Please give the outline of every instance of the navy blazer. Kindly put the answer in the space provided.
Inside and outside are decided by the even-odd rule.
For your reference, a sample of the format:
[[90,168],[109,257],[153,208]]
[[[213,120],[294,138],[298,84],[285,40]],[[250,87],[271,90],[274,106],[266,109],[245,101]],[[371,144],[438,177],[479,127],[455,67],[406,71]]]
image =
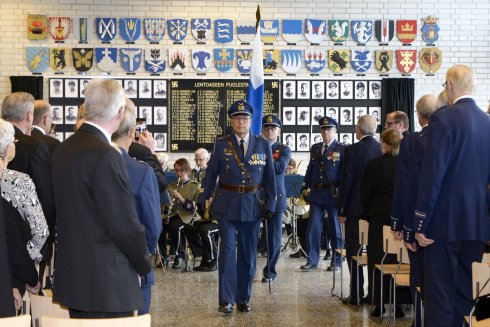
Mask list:
[[[327,155],[322,155],[323,143],[317,143],[312,146],[310,150],[310,160],[305,174],[304,183],[306,187],[310,188],[309,201],[328,206],[336,206],[331,190],[327,188],[320,190],[315,186],[319,184],[326,184],[329,180],[337,186],[339,183],[344,153],[344,146],[334,140],[327,149]],[[325,173],[323,173],[320,169],[319,157],[323,162]]]
[[430,118],[427,139],[427,143],[422,166],[415,217],[415,232],[423,234],[437,242],[450,242],[474,240],[486,243],[490,240],[490,222],[486,199],[487,188],[490,183],[490,118],[478,107],[472,98],[462,98],[453,105],[435,112]]
[[363,211],[360,200],[360,187],[366,164],[369,160],[381,156],[381,144],[372,136],[365,136],[358,142],[346,147],[344,150],[344,162],[342,166],[339,195],[339,216],[356,217],[362,217]]
[[401,231],[403,227],[404,221],[405,203],[407,195],[407,187],[410,179],[414,178],[409,174],[410,168],[414,160],[413,155],[415,144],[419,138],[419,133],[417,132],[404,136],[401,142],[397,163],[393,203],[391,211],[391,228],[395,231]]
[[[262,213],[258,198],[263,199],[266,210],[275,211],[276,205],[276,186],[273,161],[270,143],[260,136],[250,134],[249,145],[243,163],[245,168],[249,173],[255,185],[262,184],[263,188],[254,192],[239,193],[222,189],[217,185],[217,181],[232,185],[251,185],[240,168],[233,155],[227,140],[228,137],[221,138],[216,141],[211,159],[207,169],[206,175],[202,183],[202,188],[197,203],[203,203],[212,196],[214,190],[216,189],[211,207],[211,211],[216,219],[222,219],[246,222],[260,220]],[[234,133],[230,136],[235,149],[238,152],[239,146]]]
[[160,196],[158,188],[158,184],[153,170],[149,165],[138,161],[130,157],[126,150],[121,149],[122,154],[127,168],[133,194],[135,200],[136,208],[140,222],[145,226],[145,231],[148,248],[150,253],[154,253],[158,239],[161,233],[162,229],[160,210]]
[[275,210],[277,212],[285,211],[287,208],[287,200],[285,187],[284,182],[285,175],[287,167],[291,158],[291,151],[289,147],[278,142],[271,145],[272,154],[274,161],[274,170],[275,174],[276,186],[277,200]]

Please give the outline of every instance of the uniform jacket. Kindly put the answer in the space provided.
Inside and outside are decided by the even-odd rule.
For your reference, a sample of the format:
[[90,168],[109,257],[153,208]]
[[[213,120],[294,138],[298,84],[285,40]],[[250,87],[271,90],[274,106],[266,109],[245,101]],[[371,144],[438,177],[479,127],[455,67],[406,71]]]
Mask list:
[[130,146],[128,152],[130,156],[138,160],[146,163],[153,169],[158,183],[160,193],[161,192],[165,191],[168,184],[167,178],[165,176],[162,168],[160,164],[156,155],[152,154],[150,149],[147,147],[138,143],[133,142]]
[[421,173],[416,210],[415,232],[421,233],[438,242],[450,242],[472,240],[487,242],[490,238],[490,227],[489,214],[485,198],[490,179],[490,118],[478,107],[472,98],[462,98],[453,105],[435,112],[430,118],[427,139],[427,146],[425,150]]
[[31,136],[37,139],[46,143],[48,147],[51,154],[53,153],[57,145],[61,143],[58,139],[52,137],[44,134],[36,128],[33,128],[31,132]]
[[339,216],[356,217],[360,217],[363,213],[360,201],[360,186],[367,161],[382,155],[379,142],[372,136],[365,136],[358,142],[346,147],[344,150],[344,161],[342,166],[341,179],[339,194]]
[[[273,161],[271,149],[269,142],[260,136],[250,134],[249,145],[245,157],[242,161],[246,170],[248,171],[255,185],[262,184],[263,189],[253,192],[241,193],[224,190],[217,185],[218,180],[227,184],[234,185],[250,185],[250,183],[242,172],[232,153],[226,137],[217,140],[214,149],[205,178],[202,184],[203,190],[198,199],[198,203],[203,203],[212,196],[214,190],[216,189],[215,195],[211,207],[211,211],[216,219],[223,219],[239,221],[254,221],[260,219],[262,214],[258,199],[262,199],[267,210],[274,211],[276,207],[276,186]],[[234,133],[230,137],[236,151],[239,151],[239,146]]]
[[286,210],[287,206],[287,200],[285,187],[284,183],[285,173],[291,157],[291,151],[289,147],[285,145],[280,144],[279,142],[275,142],[275,143],[271,145],[272,154],[274,161],[274,168],[276,185],[277,199],[275,210],[277,212],[281,212]]
[[180,193],[185,200],[185,203],[181,203],[177,200],[173,200],[172,210],[170,214],[170,217],[178,215],[184,223],[188,224],[192,222],[191,221],[200,219],[200,218],[195,209],[196,207],[196,202],[199,194],[199,190],[200,184],[196,182],[189,179],[183,183],[178,181],[170,183],[168,187],[169,194],[170,193],[175,190]]
[[116,312],[132,311],[144,307],[137,275],[146,275],[151,269],[148,247],[146,241],[144,226],[139,222],[126,166],[120,153],[110,145],[102,132],[94,126],[84,123],[73,135],[58,146],[53,157],[53,180],[58,221],[57,238],[57,252],[55,264],[55,284],[53,299],[70,308],[83,311]]
[[[310,189],[309,201],[324,205],[335,206],[335,201],[329,188],[326,188],[321,190],[316,186],[319,184],[324,184],[328,183],[327,175],[331,182],[332,182],[338,187],[340,178],[341,168],[343,163],[344,151],[344,146],[334,140],[327,149],[325,154],[322,154],[323,147],[323,143],[317,143],[312,146],[310,150],[310,159],[305,176],[304,181],[305,185]],[[326,173],[321,172],[318,158],[321,158]]]

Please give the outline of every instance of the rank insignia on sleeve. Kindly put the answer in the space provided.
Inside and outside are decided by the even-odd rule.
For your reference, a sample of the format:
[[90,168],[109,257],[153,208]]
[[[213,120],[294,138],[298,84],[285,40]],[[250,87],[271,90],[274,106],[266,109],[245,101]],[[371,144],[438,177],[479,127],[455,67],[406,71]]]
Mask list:
[[301,68],[302,62],[302,50],[285,50],[285,49],[281,51],[281,64],[284,71],[290,74],[294,74],[298,72]]
[[318,73],[323,70],[326,65],[326,54],[324,50],[316,50],[308,49],[306,50],[305,51],[305,64],[308,71],[312,73]]
[[39,74],[44,72],[49,66],[49,59],[50,57],[49,52],[50,52],[48,47],[26,47],[26,63],[28,68],[31,72]]
[[435,47],[431,47],[429,48],[424,48],[420,50],[419,57],[419,62],[421,67],[423,71],[429,74],[432,74],[436,72],[440,69],[442,62],[442,53],[440,49]]
[[177,43],[181,43],[185,38],[187,36],[188,30],[188,20],[184,19],[177,18],[175,19],[171,19],[167,20],[167,27],[169,38],[173,41]]
[[347,20],[329,20],[329,35],[332,41],[336,43],[342,43],[346,41],[348,39],[349,35],[349,21]]
[[396,50],[397,64],[398,68],[402,74],[410,74],[414,69],[416,64],[417,54],[417,50]]
[[140,67],[142,59],[142,49],[140,48],[121,48],[120,50],[121,64],[124,70],[130,73],[137,71]]
[[121,18],[119,19],[120,27],[120,32],[122,39],[129,43],[133,43],[140,37],[141,33],[141,19],[139,18]]
[[93,64],[94,56],[94,52],[93,48],[73,48],[72,51],[73,61],[73,65],[75,69],[79,72],[85,72],[91,69]]
[[165,19],[163,18],[145,18],[143,21],[144,28],[144,32],[145,36],[149,41],[153,43],[157,43],[163,40],[165,32]]
[[47,38],[48,25],[47,14],[41,14],[33,13],[28,15],[27,20],[27,31],[28,33],[27,38],[30,40],[39,40]]
[[429,45],[433,45],[438,39],[439,37],[439,31],[440,29],[438,25],[439,19],[439,18],[432,16],[428,16],[428,17],[421,19],[424,23],[421,29],[422,31],[422,37],[425,42]]
[[215,41],[219,43],[227,43],[233,41],[233,20],[229,19],[218,19],[214,21],[214,31]]
[[211,33],[211,19],[201,18],[191,19],[191,32],[195,39],[200,42],[204,42],[205,41],[210,37]]
[[324,20],[309,19],[305,19],[305,37],[310,43],[315,44],[320,44],[321,41],[325,40],[326,34],[327,22]]
[[351,23],[351,27],[352,39],[359,44],[364,45],[369,42],[372,37],[373,33],[373,25],[372,21],[366,20],[352,20]]
[[69,17],[53,16],[49,18],[49,29],[51,37],[56,41],[62,41],[66,39],[69,35],[71,30],[71,18]]
[[97,48],[96,47],[95,52],[97,67],[104,72],[109,73],[113,70],[116,64],[117,58],[117,48]]
[[301,38],[303,34],[303,22],[300,20],[295,20],[286,19],[282,20],[282,36],[285,41],[289,43],[294,43],[298,42]]
[[272,43],[277,40],[280,32],[279,27],[279,21],[277,20],[261,20],[260,23],[261,38],[262,42],[267,43]]
[[417,20],[398,20],[397,23],[397,36],[400,41],[405,44],[410,44],[416,39],[417,31]]
[[234,49],[232,48],[218,48],[213,50],[214,56],[214,61],[215,67],[218,71],[222,72],[226,72],[230,70],[233,66],[234,56]]
[[207,72],[210,67],[211,63],[211,54],[209,51],[201,50],[193,50],[192,53],[192,62],[193,68],[197,71],[201,73],[203,73]]
[[96,18],[96,24],[95,22],[96,29],[96,33],[100,40],[103,42],[109,43],[110,42],[115,38],[117,30],[116,22],[116,18]]

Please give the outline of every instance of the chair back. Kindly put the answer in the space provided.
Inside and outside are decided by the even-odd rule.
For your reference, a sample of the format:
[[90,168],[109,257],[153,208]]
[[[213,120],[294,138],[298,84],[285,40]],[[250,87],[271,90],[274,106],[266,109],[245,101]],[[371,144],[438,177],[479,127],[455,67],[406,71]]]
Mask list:
[[144,315],[124,318],[96,319],[69,319],[49,317],[43,316],[41,319],[41,326],[44,327],[116,327],[151,327],[151,317],[148,313]]
[[482,259],[481,263],[482,262],[483,263],[490,263],[490,253],[484,253]]
[[40,321],[42,316],[46,316],[60,318],[69,318],[69,312],[67,308],[62,306],[58,303],[53,302],[52,297],[48,296],[40,296],[33,293],[30,297],[31,308],[32,322],[33,326],[40,326],[35,324]]
[[484,295],[490,294],[490,267],[489,263],[472,262],[472,280],[473,298]]
[[410,264],[408,252],[406,247],[402,244],[402,245],[399,249],[397,255],[397,259],[399,263],[404,264]]
[[399,253],[400,247],[404,247],[403,242],[401,239],[400,241],[394,240],[391,230],[391,226],[383,226],[383,251],[386,253],[398,255]]
[[31,316],[29,315],[20,315],[20,316],[4,318],[0,318],[0,327],[30,327],[31,325]]
[[362,245],[368,245],[368,237],[369,223],[367,220],[359,219],[359,244]]

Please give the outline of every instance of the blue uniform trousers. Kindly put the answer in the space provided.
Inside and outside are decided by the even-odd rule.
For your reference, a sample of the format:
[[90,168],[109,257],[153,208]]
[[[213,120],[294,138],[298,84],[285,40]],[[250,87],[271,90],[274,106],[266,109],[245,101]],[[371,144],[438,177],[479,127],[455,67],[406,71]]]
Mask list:
[[275,212],[272,218],[267,221],[268,241],[268,254],[270,270],[270,275],[269,273],[269,269],[266,264],[263,270],[263,277],[275,279],[277,274],[276,269],[276,265],[278,261],[280,254],[282,235],[282,231],[283,211],[280,212]]
[[469,314],[473,305],[472,292],[472,287],[471,264],[475,261],[481,262],[484,248],[484,244],[478,241],[464,241],[445,243],[438,243],[437,241],[424,249],[424,264],[425,308],[424,312],[425,326],[437,327],[462,326],[465,315]]
[[144,275],[141,279],[141,289],[144,305],[144,307],[139,310],[138,309],[138,314],[141,315],[146,314],[150,312],[151,294],[151,289],[155,282],[155,275],[153,270],[145,276]]
[[248,304],[251,294],[252,283],[255,275],[256,263],[256,253],[260,223],[260,220],[248,222],[235,221],[223,219],[219,219],[218,223],[221,240],[219,254],[219,303],[224,304],[229,303]]
[[408,251],[409,258],[410,264],[410,290],[412,299],[412,303],[417,306],[416,309],[417,314],[412,325],[415,326],[422,326],[421,321],[421,314],[422,294],[417,295],[417,304],[415,301],[416,287],[424,288],[422,282],[423,280],[422,275],[423,271],[422,269],[423,265],[421,261],[423,260],[423,249],[418,247],[417,252]]
[[[307,231],[308,253],[308,264],[314,265],[318,265],[321,246],[320,240],[324,221],[325,210],[328,215],[327,221],[329,225],[328,227],[330,232],[330,245],[333,252],[336,248],[341,248],[342,237],[340,224],[337,218],[337,212],[336,207],[319,204],[315,202],[310,202],[310,214]],[[336,263],[337,267],[341,265],[340,256],[336,256]]]

